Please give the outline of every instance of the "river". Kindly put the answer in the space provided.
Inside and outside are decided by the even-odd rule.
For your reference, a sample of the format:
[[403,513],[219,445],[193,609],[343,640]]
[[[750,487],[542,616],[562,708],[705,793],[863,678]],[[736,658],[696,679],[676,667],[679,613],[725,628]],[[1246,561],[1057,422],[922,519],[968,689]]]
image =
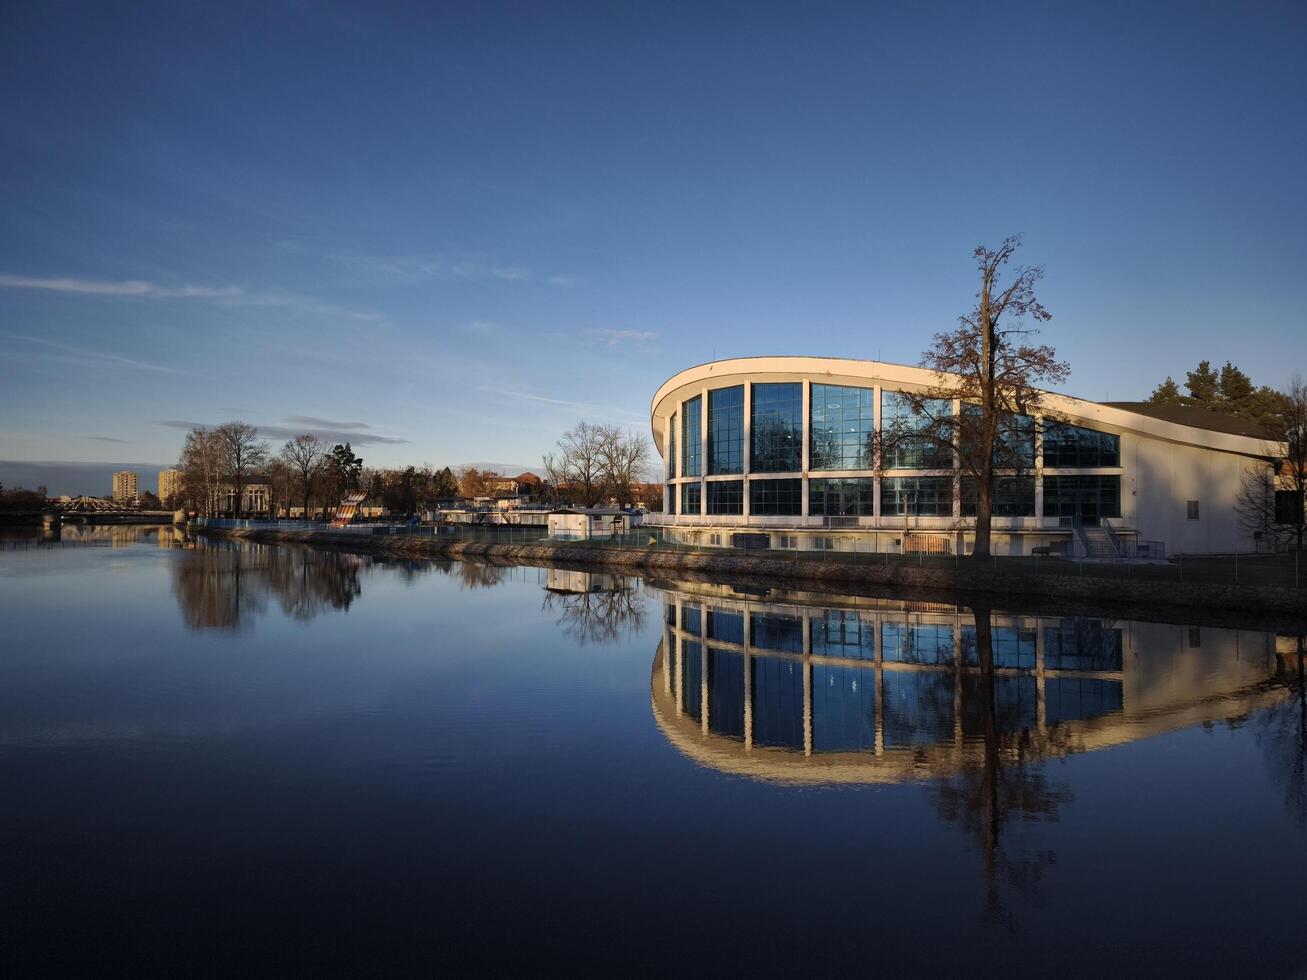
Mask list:
[[402,561],[289,546],[197,539],[170,528],[66,528],[57,542],[18,532],[0,538],[0,852],[3,901],[0,959],[7,976],[464,973],[791,974],[1288,976],[1307,966],[1300,899],[1307,883],[1307,735],[1301,637],[1254,624],[1157,622],[898,597],[824,594],[774,587],[438,561]]

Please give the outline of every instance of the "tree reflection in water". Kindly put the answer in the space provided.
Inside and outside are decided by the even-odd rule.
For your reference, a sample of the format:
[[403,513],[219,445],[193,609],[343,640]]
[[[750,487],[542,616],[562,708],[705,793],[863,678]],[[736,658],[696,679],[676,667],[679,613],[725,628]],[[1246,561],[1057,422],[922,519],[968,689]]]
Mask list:
[[645,597],[639,592],[635,581],[625,576],[576,572],[556,574],[558,570],[551,569],[542,609],[559,613],[555,623],[563,634],[584,647],[587,643],[610,644],[643,630],[647,619]]
[[974,608],[975,652],[980,669],[963,700],[984,748],[978,764],[965,764],[958,775],[941,780],[930,792],[939,819],[956,823],[969,835],[984,858],[986,889],[985,923],[1015,931],[1016,920],[1005,897],[1009,891],[1031,901],[1040,901],[1039,886],[1057,858],[1051,850],[1027,851],[1013,838],[1012,823],[1057,821],[1060,807],[1074,799],[1067,788],[1049,782],[1042,771],[1028,767],[1029,730],[1022,725],[1019,706],[1013,702],[1001,707],[996,696],[991,609]]
[[366,558],[346,553],[201,539],[191,553],[173,566],[173,591],[189,628],[237,631],[250,627],[254,619],[266,612],[269,598],[274,598],[285,614],[303,623],[328,610],[346,610],[361,593],[360,570],[368,563]]
[[503,566],[470,562],[458,562],[455,566],[458,579],[462,587],[471,590],[486,588],[495,588],[504,582],[511,566]]
[[1299,636],[1286,639],[1295,649],[1284,649],[1279,657],[1280,673],[1292,691],[1294,696],[1268,709],[1261,718],[1262,729],[1258,734],[1258,742],[1264,753],[1271,776],[1280,787],[1284,803],[1300,829],[1307,829],[1307,669],[1304,662],[1307,657],[1307,638]]

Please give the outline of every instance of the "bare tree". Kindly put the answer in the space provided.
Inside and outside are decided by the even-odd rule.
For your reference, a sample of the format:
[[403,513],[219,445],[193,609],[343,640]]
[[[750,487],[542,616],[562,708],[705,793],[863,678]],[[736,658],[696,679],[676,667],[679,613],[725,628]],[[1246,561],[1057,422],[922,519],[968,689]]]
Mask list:
[[312,434],[302,434],[288,441],[281,449],[280,458],[291,470],[295,477],[297,488],[303,504],[303,516],[306,521],[309,517],[311,498],[327,453],[327,446]]
[[561,459],[554,453],[547,453],[542,458],[542,467],[545,472],[545,479],[546,491],[555,507],[559,505],[566,480],[565,468]]
[[220,426],[214,431],[218,438],[225,474],[234,492],[234,515],[239,518],[242,509],[244,490],[250,476],[268,461],[269,445],[258,438],[257,427],[241,421],[231,421]]
[[639,487],[644,471],[648,468],[651,452],[648,441],[636,432],[624,432],[616,427],[601,426],[598,453],[607,491],[622,506],[631,504]]
[[[883,436],[887,446],[902,445],[905,441],[924,440],[946,457],[954,454],[962,475],[976,492],[974,557],[989,557],[996,476],[1005,471],[1016,473],[1029,465],[1033,450],[1033,416],[1043,408],[1042,386],[1062,382],[1070,372],[1067,363],[1058,360],[1052,346],[1032,344],[1028,338],[1039,332],[1025,321],[1046,321],[1052,318],[1035,296],[1035,284],[1044,276],[1040,267],[1019,267],[1006,287],[999,282],[1003,271],[1021,242],[1015,235],[993,250],[980,245],[974,252],[981,278],[976,307],[952,332],[935,334],[934,346],[923,354],[922,364],[933,371],[937,380],[924,391],[904,394],[916,418],[902,419]],[[953,413],[953,399],[961,400],[962,411]]]
[[593,507],[603,498],[606,482],[606,475],[603,452],[608,430],[603,425],[593,425],[582,420],[559,440],[557,465],[560,469],[563,477],[562,481],[572,489],[582,506]]
[[178,467],[182,475],[182,493],[203,515],[210,516],[217,511],[217,495],[223,472],[221,447],[216,431],[202,427],[195,427],[188,432],[179,458]]
[[1301,552],[1307,532],[1307,385],[1301,375],[1295,375],[1283,397],[1283,424],[1266,450],[1266,459],[1261,465],[1253,464],[1245,473],[1237,499],[1236,507],[1241,527],[1256,539],[1264,540],[1272,548],[1288,544]]
[[296,484],[296,474],[284,460],[278,457],[270,460],[266,465],[265,473],[269,490],[268,512],[270,518],[276,519],[279,507],[292,499]]

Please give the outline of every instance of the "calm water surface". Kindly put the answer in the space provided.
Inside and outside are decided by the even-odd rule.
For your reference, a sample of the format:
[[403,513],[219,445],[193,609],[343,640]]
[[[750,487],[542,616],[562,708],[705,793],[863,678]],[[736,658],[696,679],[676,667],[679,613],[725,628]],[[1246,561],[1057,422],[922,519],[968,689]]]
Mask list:
[[1307,964],[1302,911],[1307,888],[1307,741],[1298,638],[1267,631],[976,610],[938,604],[454,563],[398,562],[295,548],[190,541],[170,529],[66,530],[59,544],[0,538],[0,960],[6,975],[371,974],[525,971],[790,974],[1292,976]]

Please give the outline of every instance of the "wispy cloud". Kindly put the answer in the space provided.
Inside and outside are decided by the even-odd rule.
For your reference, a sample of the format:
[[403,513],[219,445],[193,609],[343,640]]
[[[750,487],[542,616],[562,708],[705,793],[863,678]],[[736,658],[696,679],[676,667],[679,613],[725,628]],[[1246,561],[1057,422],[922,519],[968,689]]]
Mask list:
[[613,349],[629,347],[641,352],[650,352],[661,333],[654,331],[643,331],[620,329],[608,329],[601,328],[582,331],[582,338],[592,346]]
[[[303,434],[311,434],[326,442],[349,442],[355,446],[372,445],[398,445],[410,443],[408,439],[381,435],[371,431],[371,426],[361,422],[338,423],[307,416],[288,416],[283,421],[299,423],[292,425],[256,425],[260,437],[275,439],[291,439]],[[215,428],[216,424],[177,419],[164,419],[157,422],[161,426],[189,431],[195,428],[208,429]]]
[[[53,355],[43,355],[59,360],[95,367],[113,367],[160,373],[184,375],[196,375],[192,371],[121,356],[104,351],[61,343],[44,338],[12,333],[0,333],[0,336],[57,352]],[[0,351],[0,356],[13,356],[20,352]]]
[[89,436],[90,440],[110,443],[125,444],[129,441],[118,438],[103,436]]
[[333,421],[317,417],[300,415],[291,415],[284,417],[284,421],[297,425],[312,426],[334,429],[346,430],[353,429],[367,429],[372,428],[367,423],[359,422],[345,422]]
[[631,408],[548,397],[517,390],[478,385],[474,390],[572,410],[597,420],[613,422],[636,426],[647,424],[647,420],[643,421],[633,416]]
[[493,280],[515,283],[539,282],[554,286],[572,286],[580,280],[575,276],[543,273],[525,264],[506,262],[493,252],[459,253],[419,253],[403,255],[374,255],[345,251],[327,252],[328,259],[370,276],[414,283],[425,281],[454,281],[471,282]]
[[0,288],[37,290],[78,294],[156,299],[206,300],[236,305],[258,306],[282,308],[315,315],[338,316],[368,322],[383,319],[375,312],[350,310],[293,294],[250,291],[240,287],[214,287],[189,285],[170,287],[143,280],[108,281],[60,277],[46,278],[0,274]]

